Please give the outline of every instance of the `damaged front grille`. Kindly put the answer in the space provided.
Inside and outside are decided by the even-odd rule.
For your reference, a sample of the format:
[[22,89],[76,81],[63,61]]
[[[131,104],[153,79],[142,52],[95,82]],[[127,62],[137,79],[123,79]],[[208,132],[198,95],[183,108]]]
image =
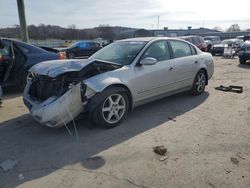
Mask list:
[[[117,69],[122,67],[122,65],[120,65],[109,63],[98,61],[94,61],[94,62],[88,65],[81,70],[79,71],[71,72],[67,72],[60,75],[54,78],[48,77],[50,76],[42,75],[32,74],[32,77],[27,79],[33,82],[32,83],[30,87],[28,94],[29,92],[30,97],[38,101],[44,101],[51,97],[56,96],[54,97],[59,97],[61,96],[66,92],[74,85],[86,79],[94,76],[100,74]],[[85,98],[84,96],[86,89],[86,85],[82,83],[81,92],[83,103]]]
[[30,87],[29,92],[30,97],[38,101],[44,101],[51,97],[59,97],[61,96],[70,89],[72,85],[74,85],[80,81],[78,80],[69,80],[63,76],[61,77],[53,78],[49,78],[51,77],[41,75],[37,75],[32,81],[32,83]]

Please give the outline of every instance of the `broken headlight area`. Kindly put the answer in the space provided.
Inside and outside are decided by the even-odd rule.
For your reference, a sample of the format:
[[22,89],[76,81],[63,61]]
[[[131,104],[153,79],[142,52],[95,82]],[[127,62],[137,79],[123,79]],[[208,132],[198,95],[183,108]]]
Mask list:
[[60,127],[70,122],[84,110],[84,105],[86,104],[87,100],[85,96],[86,89],[86,85],[80,80],[74,79],[68,75],[60,76],[55,78],[51,78],[47,76],[41,75],[36,75],[32,80],[28,81],[24,93],[24,101],[25,105],[29,108],[31,114],[35,120],[50,127]]
[[27,84],[24,91],[24,96],[23,96],[25,105],[29,108],[31,114],[35,120],[50,127],[60,127],[66,124],[71,121],[83,111],[88,111],[88,107],[87,104],[89,99],[93,97],[96,93],[96,91],[88,87],[84,82],[84,80],[97,75],[120,68],[121,66],[119,65],[96,61],[91,62],[93,63],[87,65],[79,71],[75,71],[75,69],[69,67],[70,63],[67,68],[60,66],[53,67],[53,66],[49,69],[43,70],[44,67],[36,69],[28,75],[27,80]]
[[35,76],[31,82],[31,84],[28,93],[31,98],[37,101],[44,101],[51,97],[57,97],[57,98],[61,96],[75,85],[79,83],[81,83],[81,93],[85,93],[86,88],[86,84],[82,84],[81,80],[73,79],[67,76],[60,76],[55,78],[51,78],[47,76],[41,75],[37,75],[36,78]]

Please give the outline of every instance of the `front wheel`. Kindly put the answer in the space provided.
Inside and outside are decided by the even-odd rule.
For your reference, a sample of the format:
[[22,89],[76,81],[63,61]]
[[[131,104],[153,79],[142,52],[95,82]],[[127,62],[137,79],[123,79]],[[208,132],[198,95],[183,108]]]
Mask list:
[[96,124],[103,127],[107,128],[111,128],[116,126],[121,123],[126,116],[128,112],[129,104],[129,102],[126,91],[122,88],[109,88],[102,93],[95,99],[93,100],[98,100],[97,105],[91,113],[92,121]]
[[194,80],[193,85],[191,91],[192,94],[195,95],[200,95],[205,90],[206,82],[207,84],[207,79],[206,72],[204,70],[200,70],[197,74]]

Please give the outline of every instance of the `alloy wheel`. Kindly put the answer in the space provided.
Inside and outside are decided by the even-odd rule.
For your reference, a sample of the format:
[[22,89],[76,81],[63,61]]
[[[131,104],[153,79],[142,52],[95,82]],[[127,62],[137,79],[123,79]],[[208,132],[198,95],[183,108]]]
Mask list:
[[119,121],[123,117],[126,110],[126,103],[124,97],[120,94],[111,94],[104,102],[102,108],[102,115],[104,120],[108,123],[114,124],[115,123]]

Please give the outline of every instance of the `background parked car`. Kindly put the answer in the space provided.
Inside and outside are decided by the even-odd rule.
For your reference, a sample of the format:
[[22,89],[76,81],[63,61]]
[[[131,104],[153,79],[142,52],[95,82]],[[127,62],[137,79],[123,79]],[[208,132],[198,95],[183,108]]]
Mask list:
[[18,41],[9,39],[0,39],[0,43],[5,47],[0,50],[1,56],[2,54],[0,65],[0,83],[2,83],[4,87],[5,86],[20,86],[21,88],[25,86],[26,82],[26,78],[28,73],[29,68],[38,63],[44,61],[50,60],[63,59],[64,58],[62,54],[61,53],[51,52],[45,50],[41,48]]
[[207,45],[202,37],[198,36],[180,36],[182,37],[178,37],[178,38],[188,41],[192,43],[200,49],[201,51],[206,52],[207,52]]
[[240,64],[245,64],[249,59],[250,61],[250,41],[246,41],[241,47],[240,51],[239,52],[239,60]]
[[207,45],[207,51],[210,52],[211,52],[211,50],[213,46],[214,45],[218,44],[222,41],[221,40],[219,36],[208,36],[204,37],[204,40]]
[[228,39],[224,40],[219,44],[214,45],[211,50],[212,55],[217,55],[215,54],[223,55],[224,53],[224,48],[228,46],[229,45],[231,45],[234,50],[234,51],[238,52],[240,49],[243,43],[243,40],[235,38],[236,39]]
[[97,42],[91,41],[81,41],[77,42],[67,48],[62,50],[63,51],[65,51],[67,58],[71,59],[76,58],[84,57],[88,57],[90,56],[102,48],[101,44]]

